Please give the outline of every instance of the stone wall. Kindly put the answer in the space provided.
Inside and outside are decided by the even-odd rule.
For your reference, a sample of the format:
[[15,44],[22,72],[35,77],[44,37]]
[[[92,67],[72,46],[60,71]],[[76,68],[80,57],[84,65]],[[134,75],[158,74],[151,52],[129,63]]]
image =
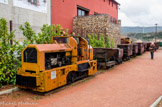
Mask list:
[[109,36],[111,38],[113,37],[115,42],[115,46],[116,48],[117,44],[120,44],[120,37],[121,25],[121,21],[119,20],[115,23],[114,24],[111,20],[111,17],[107,14],[101,14],[99,15],[95,15],[80,17],[74,17],[73,20],[73,33],[74,31],[76,35],[88,36],[86,35],[91,34],[95,34],[99,35],[101,33],[105,36]]

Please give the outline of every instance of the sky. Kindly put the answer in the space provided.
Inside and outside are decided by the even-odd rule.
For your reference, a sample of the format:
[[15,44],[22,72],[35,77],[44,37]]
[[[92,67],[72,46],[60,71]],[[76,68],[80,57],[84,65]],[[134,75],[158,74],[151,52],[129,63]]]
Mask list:
[[158,25],[158,26],[162,26],[162,0],[115,0],[120,3],[119,10],[118,18],[119,16],[119,18],[122,22],[122,26],[143,26],[141,27],[155,26],[156,22]]

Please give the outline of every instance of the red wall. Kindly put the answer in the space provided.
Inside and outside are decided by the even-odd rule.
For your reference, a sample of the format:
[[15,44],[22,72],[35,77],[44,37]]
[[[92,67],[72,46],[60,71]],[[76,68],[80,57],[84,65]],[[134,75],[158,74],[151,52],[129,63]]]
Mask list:
[[77,5],[81,6],[90,10],[89,14],[92,15],[95,13],[93,12],[108,14],[117,19],[118,17],[118,9],[116,7],[117,4],[115,3],[113,3],[113,8],[112,5],[112,1],[110,5],[109,4],[109,0],[52,0],[52,24],[58,24],[62,25],[63,28],[66,28],[70,30],[71,31],[72,31],[73,21],[73,17],[77,16]]

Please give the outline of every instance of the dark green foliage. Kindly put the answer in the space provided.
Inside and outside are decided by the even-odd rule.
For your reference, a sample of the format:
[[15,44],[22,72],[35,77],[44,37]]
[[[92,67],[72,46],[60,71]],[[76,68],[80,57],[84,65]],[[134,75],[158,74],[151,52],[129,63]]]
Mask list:
[[30,24],[28,23],[30,22],[25,22],[24,26],[22,25],[19,27],[21,31],[22,31],[24,36],[26,37],[27,41],[31,44],[33,44],[36,36],[36,34],[32,29]]
[[51,42],[51,37],[53,36],[52,31],[52,27],[46,24],[42,26],[44,27],[41,28],[41,32],[39,32],[37,37],[35,39],[36,43],[39,44],[47,44]]
[[[19,61],[18,57],[16,57],[15,58],[16,54],[18,56],[17,53],[19,50],[19,45],[17,44],[18,42],[14,39],[15,37],[14,32],[16,31],[12,31],[11,33],[8,32],[8,28],[6,19],[2,18],[1,20],[0,18],[0,87],[4,84],[15,84],[16,80],[16,69],[19,65]],[[12,45],[10,44],[10,40],[13,40],[14,44]]]
[[52,36],[63,36],[68,35],[68,29],[65,29],[65,32],[63,29],[61,26],[62,25],[55,25],[57,26],[53,25],[51,26],[47,24],[44,24],[42,28],[41,27],[41,32],[37,33],[39,34],[37,36],[36,34],[29,23],[27,21],[24,26],[22,25],[20,26],[20,30],[22,31],[24,36],[25,36],[27,40],[24,41],[24,46],[28,44],[34,44],[32,43],[41,44],[47,44],[51,43],[51,40]]
[[64,34],[64,36],[68,35],[68,29],[65,29],[65,32],[63,29],[61,26],[62,25],[55,25],[57,26],[53,25],[51,26],[47,24],[44,24],[42,28],[41,27],[41,32],[38,33],[38,36],[36,36],[35,41],[37,44],[47,44],[51,43],[51,38],[54,36],[63,36]]

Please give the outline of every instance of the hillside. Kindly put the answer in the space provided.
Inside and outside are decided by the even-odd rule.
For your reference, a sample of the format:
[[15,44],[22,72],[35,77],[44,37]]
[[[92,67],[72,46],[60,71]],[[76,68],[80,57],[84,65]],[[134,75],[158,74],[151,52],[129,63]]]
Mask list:
[[[121,32],[122,34],[133,33],[148,33],[155,32],[155,26],[151,26],[153,27],[123,27],[121,28]],[[158,29],[158,32],[162,31],[162,26],[158,26],[157,31]]]
[[[155,33],[153,32],[151,33],[128,33],[127,36],[129,37],[134,41],[140,40],[145,41],[153,41],[154,39],[154,37]],[[162,32],[158,32],[157,35],[156,39],[157,37],[157,41],[162,41]]]

